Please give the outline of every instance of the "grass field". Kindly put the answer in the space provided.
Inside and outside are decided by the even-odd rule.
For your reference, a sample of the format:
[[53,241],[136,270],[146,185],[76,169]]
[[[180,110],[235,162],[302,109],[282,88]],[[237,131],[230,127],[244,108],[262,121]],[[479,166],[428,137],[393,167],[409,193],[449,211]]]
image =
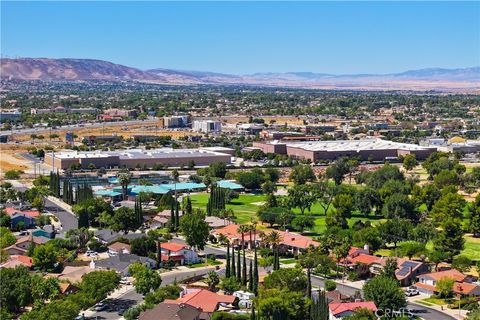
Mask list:
[[464,251],[463,249],[462,254],[470,258],[470,259],[480,261],[480,238],[474,238],[471,236],[466,236],[465,239],[466,239]]
[[[465,238],[465,243],[464,250],[460,254],[466,256],[472,260],[480,261],[480,238],[473,238],[472,236],[466,235]],[[380,249],[375,252],[376,255],[387,256],[394,256],[394,249]],[[426,244],[426,249],[430,251],[434,250],[434,245],[431,241]],[[401,242],[397,245],[400,246]]]
[[[257,212],[265,199],[265,195],[257,195],[241,194],[238,199],[234,199],[230,204],[227,204],[227,209],[232,209],[235,213],[237,223],[243,224],[250,222],[252,217],[255,217]],[[325,215],[324,210],[320,204],[317,203],[312,206],[310,213],[307,209],[306,214],[311,213],[315,218],[315,225],[314,229],[306,233],[311,236],[318,236],[326,230]],[[205,209],[207,204],[209,195],[205,193],[191,195],[192,205],[195,208],[200,208]],[[378,223],[384,220],[380,218],[359,216],[354,216],[348,220],[350,226],[354,224],[355,222],[360,220],[365,221],[370,220],[374,224]],[[297,214],[300,214],[300,210],[296,208],[292,211]],[[332,205],[329,210],[333,209]]]
[[[235,213],[236,219],[238,223],[242,224],[250,222],[252,217],[255,217],[257,212],[260,207],[262,202],[266,200],[264,195],[255,195],[241,194],[238,199],[234,199],[231,203],[226,205],[227,209],[232,209]],[[201,194],[195,194],[191,196],[192,204],[193,208],[200,208],[205,209],[207,205],[209,194],[203,193]]]

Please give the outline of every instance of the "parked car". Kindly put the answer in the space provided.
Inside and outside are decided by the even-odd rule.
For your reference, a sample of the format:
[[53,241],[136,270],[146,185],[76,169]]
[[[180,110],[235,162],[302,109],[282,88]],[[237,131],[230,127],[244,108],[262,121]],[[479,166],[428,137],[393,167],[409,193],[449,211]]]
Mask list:
[[411,296],[415,296],[419,294],[419,291],[415,288],[408,288],[405,292],[406,296],[411,297]]
[[101,302],[99,303],[94,306],[94,310],[97,311],[102,311],[106,310],[107,306],[107,305]]

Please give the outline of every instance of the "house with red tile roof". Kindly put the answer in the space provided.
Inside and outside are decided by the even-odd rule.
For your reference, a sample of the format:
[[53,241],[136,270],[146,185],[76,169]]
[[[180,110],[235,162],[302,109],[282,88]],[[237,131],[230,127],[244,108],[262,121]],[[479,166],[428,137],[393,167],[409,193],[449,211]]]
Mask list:
[[29,268],[31,268],[33,263],[32,258],[27,256],[21,255],[10,255],[6,262],[0,265],[0,268],[14,268],[18,266],[23,266]]
[[20,210],[10,207],[4,209],[5,212],[10,216],[11,222],[11,226],[12,228],[16,228],[19,223],[22,223],[25,228],[30,228],[34,227],[36,223],[36,218],[40,217],[40,212],[37,210]]
[[473,279],[459,271],[454,269],[430,273],[422,274],[417,277],[418,281],[415,285],[419,291],[428,294],[434,294],[438,291],[436,287],[439,281],[446,278],[454,280],[453,291],[457,296],[480,296],[480,286],[472,283]]
[[329,305],[329,320],[336,320],[344,318],[353,314],[356,310],[361,309],[367,309],[373,312],[377,312],[377,308],[374,302],[370,301],[363,301],[361,302],[331,302]]
[[184,244],[173,242],[169,242],[160,244],[161,258],[162,261],[171,261],[177,264],[183,265],[184,264],[192,264],[200,262],[200,260],[196,251]]
[[[309,237],[287,231],[279,231],[275,231],[278,232],[280,237],[280,251],[287,252],[297,253],[303,251],[305,251],[308,247],[312,246],[316,247],[319,246],[319,242],[315,241]],[[232,244],[237,245],[241,244],[242,235],[237,231],[239,226],[238,224],[230,224],[223,227],[213,230],[212,233],[217,236],[221,234],[227,237]],[[245,245],[250,246],[250,243],[257,242],[257,244],[261,242],[261,231],[257,229],[256,234],[252,233],[252,237],[250,239],[250,233],[245,233],[244,236]]]
[[12,207],[9,207],[4,209],[4,211],[11,217],[15,214],[21,214],[30,217],[34,218],[38,218],[40,216],[40,212],[37,210],[19,210]]
[[310,247],[317,247],[321,244],[318,242],[313,240],[312,238],[298,234],[287,231],[277,231],[280,235],[280,251],[287,252],[295,253],[299,253],[304,251]]
[[[214,230],[210,233],[218,237],[221,234],[225,236],[229,240],[231,244],[236,245],[241,245],[242,235],[237,231],[240,225],[236,224],[230,224],[223,227]],[[256,239],[257,245],[261,241],[260,230],[257,230],[255,236],[252,232],[252,236],[250,239],[250,233],[245,233],[243,237],[246,245],[248,245]]]
[[[395,273],[397,278],[402,286],[407,286],[413,283],[417,276],[428,271],[428,266],[422,262],[409,260],[401,258],[395,258],[398,266]],[[380,257],[360,252],[361,253],[349,255],[346,259],[341,260],[340,264],[348,267],[354,270],[358,264],[367,265],[371,274],[374,275],[379,275],[383,270],[388,259],[384,257]],[[358,252],[358,250],[352,250],[351,248],[350,252]]]
[[182,294],[180,298],[176,300],[171,300],[167,299],[163,302],[167,303],[182,304],[186,304],[201,310],[202,314],[200,315],[200,319],[210,319],[211,314],[216,311],[217,311],[220,305],[229,306],[235,301],[236,297],[229,295],[221,295],[207,290],[201,289],[187,289],[186,293]]

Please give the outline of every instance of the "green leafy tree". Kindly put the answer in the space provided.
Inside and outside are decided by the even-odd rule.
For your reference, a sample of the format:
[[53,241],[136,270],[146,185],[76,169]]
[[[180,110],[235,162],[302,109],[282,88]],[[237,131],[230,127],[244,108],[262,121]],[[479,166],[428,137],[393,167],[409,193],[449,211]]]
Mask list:
[[205,215],[200,211],[196,211],[198,212],[182,217],[180,224],[180,230],[184,235],[186,239],[187,244],[193,247],[198,249],[203,250],[209,235],[209,225],[205,221]]
[[399,251],[402,256],[406,256],[411,260],[413,256],[418,256],[424,253],[425,253],[425,244],[423,243],[412,241],[408,241],[403,243],[400,245]]
[[92,271],[82,277],[82,281],[80,285],[81,290],[95,301],[99,301],[105,299],[109,293],[118,287],[120,280],[120,276],[114,271]]
[[452,267],[460,271],[461,272],[469,272],[472,266],[472,260],[468,257],[463,255],[459,255],[454,258],[452,262]]
[[265,289],[278,289],[280,290],[285,289],[289,291],[294,291],[299,292],[306,293],[308,288],[308,280],[307,278],[301,269],[293,268],[281,268],[281,269],[274,271],[270,274],[264,279],[264,285]]
[[437,238],[433,241],[436,249],[437,250],[445,252],[450,259],[454,256],[458,254],[463,250],[465,241],[464,237],[464,233],[462,229],[461,222],[459,219],[454,219],[450,218],[443,221],[441,225],[441,229],[438,234]]
[[453,288],[455,281],[454,279],[446,277],[443,278],[437,281],[436,285],[436,289],[440,297],[447,298],[451,297],[453,294]]
[[367,301],[373,301],[378,309],[389,309],[398,310],[406,306],[406,301],[404,292],[401,289],[397,281],[391,278],[382,276],[377,276],[372,279],[364,285],[363,289],[364,293],[364,296]]
[[134,285],[137,293],[145,295],[159,288],[162,281],[159,273],[138,262],[136,262],[129,266],[129,272],[135,279]]
[[300,210],[302,215],[304,214],[306,209],[310,210],[311,206],[315,203],[316,199],[315,195],[312,188],[308,185],[303,184],[301,185],[295,185],[288,190],[288,196],[287,201],[288,205],[292,208],[298,207]]
[[0,287],[0,302],[2,309],[6,308],[7,312],[16,313],[22,308],[33,302],[32,289],[32,281],[28,269],[22,266],[15,268],[0,268],[0,278],[2,283]]
[[431,217],[433,218],[435,222],[439,223],[446,220],[450,218],[462,218],[463,214],[463,209],[465,206],[465,200],[460,194],[456,193],[449,193],[442,195],[435,203],[432,208],[430,212]]
[[418,165],[418,162],[415,154],[409,154],[405,156],[403,160],[403,167],[406,169],[404,170],[410,171]]
[[120,207],[119,209],[115,210],[112,219],[113,224],[111,226],[112,230],[117,231],[117,232],[122,231],[126,234],[130,231],[136,231],[140,226],[137,215],[132,209],[125,207]]
[[298,165],[294,167],[293,167],[289,177],[291,181],[292,181],[297,185],[301,185],[306,183],[315,181],[316,179],[315,173],[310,165]]

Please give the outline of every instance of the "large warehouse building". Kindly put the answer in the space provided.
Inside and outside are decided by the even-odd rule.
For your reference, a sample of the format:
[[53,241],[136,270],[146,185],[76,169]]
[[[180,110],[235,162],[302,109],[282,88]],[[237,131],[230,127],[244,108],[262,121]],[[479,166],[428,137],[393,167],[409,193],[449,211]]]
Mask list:
[[200,149],[179,149],[163,148],[159,149],[144,150],[138,149],[111,151],[69,151],[53,153],[49,153],[45,155],[45,163],[59,169],[67,169],[74,165],[80,164],[82,168],[87,168],[92,164],[97,168],[129,168],[144,167],[151,168],[156,164],[161,164],[169,166],[187,166],[192,160],[196,165],[203,166],[208,165],[213,162],[220,161],[230,165],[232,156],[229,154]]
[[377,139],[366,139],[363,140],[316,141],[292,142],[281,142],[277,141],[265,142],[254,142],[252,147],[258,148],[267,153],[286,154],[295,158],[304,159],[309,159],[313,162],[324,160],[334,160],[341,157],[357,157],[363,160],[382,161],[410,154],[415,154],[418,160],[424,159],[437,149],[436,148],[424,147],[418,145],[395,142]]

